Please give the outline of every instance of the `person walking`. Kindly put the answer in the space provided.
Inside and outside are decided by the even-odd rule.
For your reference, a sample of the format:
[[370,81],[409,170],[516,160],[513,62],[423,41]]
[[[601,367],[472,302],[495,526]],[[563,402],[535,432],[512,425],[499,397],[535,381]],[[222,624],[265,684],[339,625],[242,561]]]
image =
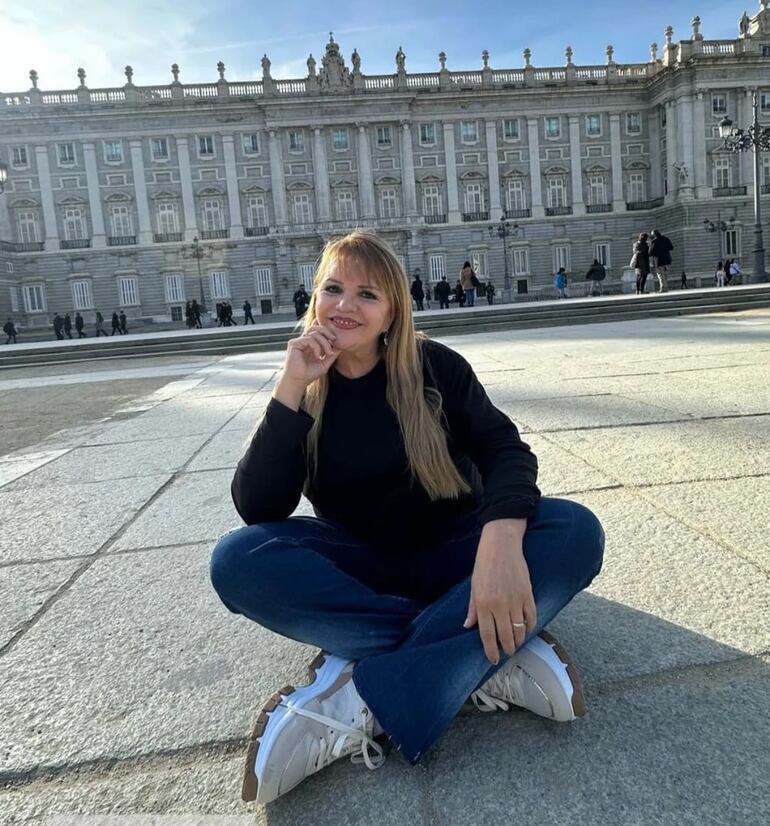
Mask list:
[[568,282],[565,267],[560,267],[554,276],[554,284],[559,292],[558,298],[568,298],[567,288]]
[[120,330],[121,334],[128,334],[127,323],[127,317],[124,310],[120,310],[119,318]]
[[252,311],[252,307],[249,301],[247,300],[243,304],[244,320],[244,326],[250,322],[253,324],[255,324]]
[[440,281],[434,286],[434,292],[435,296],[439,302],[439,309],[449,309],[449,297],[452,291],[450,286],[445,276],[442,276]]
[[668,269],[672,262],[672,258],[671,253],[674,248],[672,243],[669,238],[663,235],[657,229],[653,229],[651,236],[651,241],[649,249],[650,258],[654,260],[654,268],[657,275],[659,286],[658,292],[663,293],[668,291],[668,283],[667,279]]
[[292,299],[295,308],[296,318],[299,319],[303,317],[309,305],[311,299],[305,289],[304,285],[300,283],[298,288],[295,292]]
[[424,292],[422,282],[418,273],[415,276],[411,286],[411,294],[416,306],[416,310],[420,311],[424,310]]
[[233,316],[233,310],[231,302],[226,302],[225,306],[226,308],[226,312],[227,326],[238,326]]
[[[264,415],[236,469],[230,490],[245,526],[228,533],[214,547],[210,562],[210,581],[226,610],[275,633],[322,650],[309,663],[310,684],[279,689],[260,711],[246,752],[242,798],[268,804],[345,754],[373,770],[386,758],[376,737],[386,736],[410,765],[416,765],[447,728],[469,697],[480,710],[500,713],[514,706],[565,725],[587,711],[575,661],[545,628],[601,570],[605,539],[601,523],[587,507],[567,499],[543,497],[537,486],[538,461],[510,418],[494,406],[470,364],[459,353],[415,330],[409,282],[394,251],[383,238],[359,230],[327,243],[315,273],[315,289],[299,336],[288,342],[283,366]],[[291,517],[304,490],[316,515]]]
[[636,295],[644,294],[645,290],[646,282],[650,272],[650,258],[648,241],[649,237],[647,233],[641,232],[633,246],[632,257],[629,266],[635,270],[636,278]]
[[120,321],[119,316],[117,311],[114,311],[111,320],[112,330],[111,334],[113,337],[116,332],[122,335],[122,332],[120,328]]
[[683,270],[681,274],[681,289],[688,289],[687,276],[685,271]]
[[107,334],[104,328],[104,320],[103,316],[100,311],[97,310],[95,316],[95,334],[97,338],[102,335],[107,336]]
[[192,299],[191,307],[193,314],[194,323],[197,328],[202,328],[201,313],[201,308],[196,299]]
[[15,345],[17,342],[17,330],[13,321],[10,317],[3,327],[3,331],[7,337],[5,344],[7,345],[11,343],[11,340]]
[[595,257],[587,272],[585,277],[592,282],[591,292],[591,296],[599,296],[603,295],[603,287],[602,283],[606,276],[606,269]]
[[737,259],[733,259],[730,264],[729,269],[729,277],[728,284],[737,283],[738,279],[741,275],[741,270]]
[[87,336],[84,332],[84,320],[82,316],[78,310],[75,316],[75,328],[79,339]]
[[460,279],[458,279],[454,291],[456,302],[459,307],[464,307],[466,302],[465,299],[465,293]]
[[486,284],[486,297],[489,306],[494,305],[494,300],[496,289],[490,278]]
[[65,335],[70,339],[72,339],[72,321],[69,313],[66,313],[63,322],[63,330]]
[[716,287],[725,287],[725,268],[723,262],[720,260],[717,265],[715,271],[715,283]]
[[185,321],[186,325],[188,329],[192,329],[194,325],[194,317],[191,302],[188,300],[186,303],[184,311]]
[[424,291],[425,297],[424,296],[425,308],[429,311],[431,308],[432,294],[430,285],[426,284],[424,287]]
[[460,273],[460,280],[465,297],[465,301],[469,307],[475,306],[476,289],[480,283],[469,261],[465,261]]

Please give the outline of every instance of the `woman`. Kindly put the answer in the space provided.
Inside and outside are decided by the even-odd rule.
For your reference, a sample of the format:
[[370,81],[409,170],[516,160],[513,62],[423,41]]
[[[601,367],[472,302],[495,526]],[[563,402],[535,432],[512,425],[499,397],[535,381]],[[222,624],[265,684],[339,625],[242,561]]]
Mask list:
[[479,282],[470,262],[465,261],[461,270],[459,278],[465,297],[466,302],[469,307],[475,306],[475,302],[476,288]]
[[649,237],[648,233],[641,232],[633,246],[633,252],[631,264],[635,271],[636,277],[636,294],[644,294],[646,282],[650,272],[650,257],[648,241]]
[[[325,246],[301,336],[289,342],[285,363],[264,416],[236,470],[231,489],[236,507],[247,525],[223,537],[210,560],[212,583],[226,607],[277,633],[323,649],[309,665],[310,685],[280,689],[263,707],[252,736],[243,783],[243,799],[269,802],[344,754],[375,769],[384,759],[377,737],[385,734],[413,765],[446,728],[470,695],[481,710],[504,710],[515,704],[553,720],[568,721],[586,712],[577,672],[563,648],[541,630],[600,570],[605,535],[596,517],[583,506],[564,500],[542,498],[536,485],[537,461],[511,421],[491,403],[466,359],[414,330],[408,281],[392,249],[379,237],[358,230]],[[316,517],[290,517],[304,491],[314,506]]]
[[715,271],[715,281],[717,287],[724,287],[725,285],[726,268],[722,261],[720,260],[717,265]]

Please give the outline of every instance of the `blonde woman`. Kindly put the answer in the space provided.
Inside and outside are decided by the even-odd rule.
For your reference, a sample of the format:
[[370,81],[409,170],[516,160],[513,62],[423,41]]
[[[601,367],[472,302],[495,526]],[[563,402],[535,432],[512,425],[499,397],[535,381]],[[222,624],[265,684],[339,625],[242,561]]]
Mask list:
[[[551,720],[570,721],[586,712],[578,675],[565,650],[542,629],[600,571],[605,537],[598,519],[586,508],[566,500],[542,498],[536,485],[537,461],[509,418],[492,404],[465,358],[414,330],[409,283],[392,249],[378,236],[358,231],[329,243],[321,256],[301,334],[288,344],[284,366],[270,402],[232,481],[234,503],[247,525],[222,538],[211,556],[211,581],[227,608],[281,635],[322,649],[309,665],[309,684],[277,690],[259,713],[246,760],[243,799],[270,802],[344,754],[374,769],[384,760],[381,740],[385,735],[412,765],[437,740],[469,697],[484,711],[506,710],[514,704]],[[316,517],[291,517],[303,491],[314,506]]]

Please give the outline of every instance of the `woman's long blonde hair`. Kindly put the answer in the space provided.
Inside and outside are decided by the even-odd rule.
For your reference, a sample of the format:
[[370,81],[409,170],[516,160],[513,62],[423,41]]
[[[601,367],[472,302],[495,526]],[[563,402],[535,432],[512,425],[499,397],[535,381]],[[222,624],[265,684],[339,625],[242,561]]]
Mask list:
[[[344,268],[351,264],[365,272],[384,293],[390,305],[393,319],[387,333],[387,347],[380,337],[379,348],[384,358],[387,374],[387,401],[399,423],[411,471],[432,499],[455,498],[472,490],[454,464],[450,456],[442,423],[441,395],[437,389],[424,387],[422,342],[427,336],[414,330],[411,299],[407,277],[397,257],[387,242],[373,233],[357,230],[342,237],[329,241],[322,252],[315,274],[311,299],[302,326],[305,333],[316,323],[316,294],[333,263]],[[306,389],[302,407],[315,420],[307,438],[308,482],[316,472],[318,458],[318,444],[329,383],[328,373],[313,382]]]

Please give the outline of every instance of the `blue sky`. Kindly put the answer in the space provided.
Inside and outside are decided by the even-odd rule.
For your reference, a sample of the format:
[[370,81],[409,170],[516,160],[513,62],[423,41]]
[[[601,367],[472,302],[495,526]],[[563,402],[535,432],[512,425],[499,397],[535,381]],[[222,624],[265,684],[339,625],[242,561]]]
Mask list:
[[437,52],[445,50],[451,70],[470,70],[482,67],[480,53],[487,48],[493,69],[523,66],[522,50],[530,47],[534,66],[563,66],[565,46],[572,45],[576,64],[603,64],[607,43],[613,43],[617,63],[647,61],[652,40],[664,44],[664,28],[673,24],[676,39],[690,38],[690,21],[696,13],[702,20],[702,32],[707,39],[735,37],[744,7],[753,17],[759,6],[758,0],[715,2],[680,0],[649,0],[633,9],[621,0],[578,3],[559,0],[528,4],[497,0],[478,3],[457,0],[395,1],[374,4],[365,0],[327,0],[270,2],[238,0],[159,0],[129,4],[99,0],[80,0],[76,5],[55,0],[36,0],[25,5],[19,3],[3,13],[0,58],[0,92],[20,91],[29,88],[28,70],[37,69],[42,90],[76,88],[79,65],[87,71],[87,85],[93,88],[125,84],[123,66],[131,64],[137,86],[171,82],[170,63],[179,63],[182,82],[215,82],[217,61],[225,62],[229,81],[260,78],[262,53],[271,57],[273,77],[302,77],[307,73],[305,62],[310,51],[319,62],[331,29],[348,63],[354,47],[360,52],[364,74],[392,73],[395,69],[394,56],[399,45],[405,50],[407,72],[438,70]]

